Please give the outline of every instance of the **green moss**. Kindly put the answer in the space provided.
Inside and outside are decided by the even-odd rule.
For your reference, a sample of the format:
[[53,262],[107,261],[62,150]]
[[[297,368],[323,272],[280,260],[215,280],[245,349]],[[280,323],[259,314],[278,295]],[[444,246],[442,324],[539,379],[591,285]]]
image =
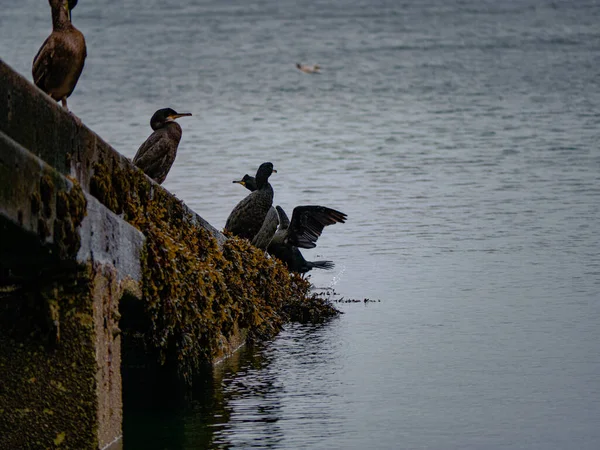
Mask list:
[[80,246],[80,236],[77,230],[86,215],[87,201],[78,182],[72,179],[73,184],[68,192],[62,191],[57,194],[56,203],[56,218],[54,222],[54,242],[58,250],[59,257],[64,260],[67,259],[75,259]]
[[77,230],[86,214],[87,208],[87,200],[78,182],[72,178],[69,186],[58,174],[46,173],[39,178],[39,190],[35,190],[30,196],[30,208],[32,215],[37,216],[37,233],[41,241],[45,241],[51,235],[53,230],[53,241],[56,247],[58,257],[63,260],[74,260],[80,247],[80,237]]
[[264,339],[275,335],[287,320],[322,320],[339,312],[323,298],[310,294],[310,283],[295,274],[291,274],[278,260],[265,258],[263,252],[250,245],[248,241],[230,237],[220,249],[216,239],[205,229],[192,225],[183,203],[149,181],[141,171],[120,166],[118,161],[110,161],[103,164],[96,164],[91,182],[91,193],[110,209],[120,214],[146,235],[146,245],[142,256],[144,308],[143,330],[148,347],[155,350],[161,362],[175,363],[184,375],[189,374],[200,362],[209,361],[222,352],[224,343],[232,334],[237,326],[248,329],[250,339]]
[[57,434],[55,440],[54,438],[54,443],[57,447],[58,446],[64,442],[66,434],[64,433],[66,432],[62,432]]

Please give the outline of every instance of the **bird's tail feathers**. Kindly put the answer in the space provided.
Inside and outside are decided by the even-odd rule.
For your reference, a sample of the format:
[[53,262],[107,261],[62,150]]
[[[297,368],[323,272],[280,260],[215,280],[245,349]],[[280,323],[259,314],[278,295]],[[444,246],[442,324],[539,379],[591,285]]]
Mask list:
[[329,270],[334,269],[335,265],[332,261],[312,261],[308,262],[311,267],[312,268],[316,268],[325,270]]

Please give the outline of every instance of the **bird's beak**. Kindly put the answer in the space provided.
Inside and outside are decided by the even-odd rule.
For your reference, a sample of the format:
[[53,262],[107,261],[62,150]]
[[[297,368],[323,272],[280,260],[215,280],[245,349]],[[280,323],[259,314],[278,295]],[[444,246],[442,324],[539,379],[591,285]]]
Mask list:
[[272,172],[274,173],[277,173],[277,170],[275,169],[274,168]]
[[233,183],[237,183],[242,185],[243,186],[247,185],[246,184],[243,180],[235,180],[231,182]]
[[168,116],[169,119],[174,120],[181,117],[188,116],[192,116],[192,114],[190,113],[177,113],[179,114],[175,114]]

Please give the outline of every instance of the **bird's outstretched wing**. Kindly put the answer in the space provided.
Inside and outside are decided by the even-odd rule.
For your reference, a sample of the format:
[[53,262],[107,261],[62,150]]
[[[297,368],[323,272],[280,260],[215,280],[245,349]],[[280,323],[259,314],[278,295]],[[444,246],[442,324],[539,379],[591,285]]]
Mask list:
[[336,210],[322,206],[298,206],[294,208],[292,216],[287,232],[286,242],[300,248],[315,248],[317,240],[321,234],[325,226],[331,225],[337,223],[344,223],[348,215]]

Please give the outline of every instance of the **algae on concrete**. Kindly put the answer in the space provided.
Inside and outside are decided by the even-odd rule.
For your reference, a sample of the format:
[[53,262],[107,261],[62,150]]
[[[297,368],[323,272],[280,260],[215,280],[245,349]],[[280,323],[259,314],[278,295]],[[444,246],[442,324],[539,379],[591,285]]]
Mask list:
[[231,346],[229,342],[241,330],[247,330],[248,339],[273,337],[289,319],[316,319],[335,315],[337,311],[326,301],[310,293],[310,284],[298,275],[289,273],[283,264],[273,258],[268,258],[246,240],[230,237],[221,246],[210,232],[202,228],[191,226],[187,211],[181,201],[167,202],[168,192],[153,183],[138,169],[112,164],[112,172],[104,164],[96,163],[90,185],[91,193],[108,207],[121,215],[146,236],[145,250],[142,257],[143,277],[143,308],[134,308],[137,314],[143,314],[146,319],[137,321],[144,329],[130,330],[145,334],[147,349],[156,351],[161,363],[174,362],[184,376],[190,375],[199,364],[221,358]]

